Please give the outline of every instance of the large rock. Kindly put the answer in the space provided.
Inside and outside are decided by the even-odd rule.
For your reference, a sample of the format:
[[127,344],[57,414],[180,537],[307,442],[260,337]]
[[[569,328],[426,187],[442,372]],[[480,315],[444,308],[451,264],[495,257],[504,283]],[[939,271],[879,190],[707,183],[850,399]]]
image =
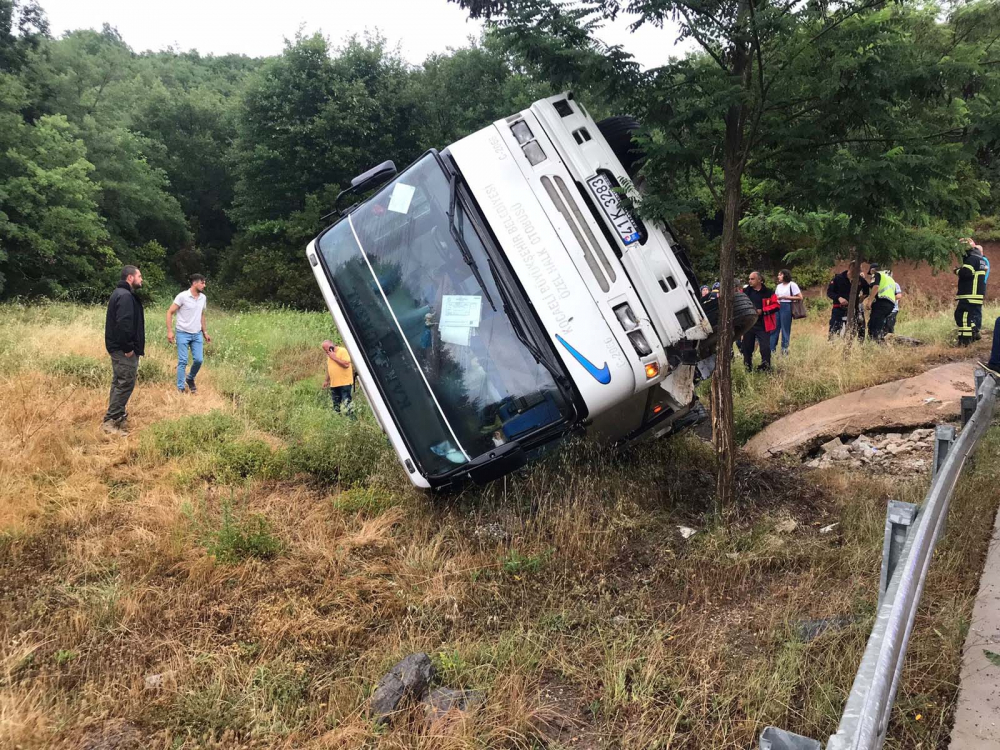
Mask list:
[[890,429],[906,429],[944,422],[960,414],[960,396],[974,394],[973,373],[976,363],[970,360],[936,367],[918,376],[843,395],[795,412],[771,424],[747,443],[745,449],[751,454],[762,457],[772,456],[790,452],[800,454],[807,452],[836,436],[856,435]]
[[380,681],[370,701],[370,712],[379,724],[388,721],[389,715],[404,707],[404,703],[419,701],[424,695],[434,675],[434,667],[428,655],[422,652],[409,655],[395,665],[390,670]]

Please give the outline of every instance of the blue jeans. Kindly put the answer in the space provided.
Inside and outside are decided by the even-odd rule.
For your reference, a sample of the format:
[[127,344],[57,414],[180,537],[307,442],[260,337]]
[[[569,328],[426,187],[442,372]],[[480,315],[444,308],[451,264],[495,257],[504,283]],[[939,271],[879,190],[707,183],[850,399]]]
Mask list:
[[[185,379],[193,381],[203,362],[203,336],[202,332],[192,333],[177,331],[175,335],[178,353],[177,376],[177,390],[185,390]],[[188,363],[188,350],[190,346],[192,365],[189,373],[185,378],[185,373]]]
[[353,385],[347,385],[345,386],[334,386],[330,388],[334,411],[341,414],[341,406],[343,405],[344,412],[353,419],[355,417],[352,404],[352,395]]
[[791,302],[782,301],[776,317],[777,327],[770,334],[770,346],[772,352],[776,351],[779,340],[779,333],[782,338],[782,354],[787,354],[789,349],[792,320],[792,306]]

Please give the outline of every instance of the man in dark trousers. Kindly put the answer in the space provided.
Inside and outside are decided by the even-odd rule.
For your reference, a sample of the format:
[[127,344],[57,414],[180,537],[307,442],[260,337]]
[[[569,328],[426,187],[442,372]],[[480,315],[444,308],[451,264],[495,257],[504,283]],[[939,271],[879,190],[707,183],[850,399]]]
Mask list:
[[869,271],[871,279],[870,287],[873,295],[871,306],[868,333],[869,338],[877,342],[883,342],[888,331],[887,324],[896,306],[896,290],[898,286],[887,270],[880,269],[877,265],[871,264]]
[[[858,267],[856,262],[852,261],[848,269],[834,276],[827,289],[827,296],[833,302],[829,327],[829,337],[840,334],[845,327],[851,288],[853,279],[858,275]],[[857,315],[855,322],[856,333],[859,338],[863,339],[865,335],[864,320],[861,306],[861,302],[868,297],[870,290],[868,283],[862,275],[859,280],[858,297],[856,305]]]
[[747,371],[751,372],[753,368],[752,361],[755,345],[759,344],[762,362],[758,369],[769,372],[771,365],[770,333],[765,326],[765,308],[769,308],[771,304],[770,300],[774,292],[764,285],[761,274],[755,271],[749,275],[749,284],[742,290],[752,302],[758,313],[758,317],[752,328],[744,334],[741,343],[741,350]]
[[122,268],[120,281],[110,297],[106,316],[105,333],[105,344],[112,361],[113,376],[109,400],[109,405],[102,424],[103,431],[110,434],[127,435],[127,404],[135,386],[139,360],[144,354],[145,335],[143,305],[134,292],[142,286],[142,273],[136,266],[127,265]]
[[982,249],[969,239],[969,246],[960,267],[954,270],[958,277],[956,300],[957,304],[954,315],[958,331],[958,345],[966,346],[981,338],[980,331],[982,324],[982,309],[986,292],[987,265],[983,257]]

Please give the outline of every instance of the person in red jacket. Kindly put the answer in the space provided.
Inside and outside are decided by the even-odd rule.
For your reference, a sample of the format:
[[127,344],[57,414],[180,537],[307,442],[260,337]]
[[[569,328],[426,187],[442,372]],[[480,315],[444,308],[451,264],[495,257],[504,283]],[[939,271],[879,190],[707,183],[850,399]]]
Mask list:
[[774,291],[764,285],[763,278],[759,272],[755,271],[749,275],[749,284],[742,290],[753,303],[758,312],[759,317],[754,325],[742,338],[741,349],[747,371],[752,372],[752,362],[755,346],[759,346],[761,354],[761,363],[759,370],[769,372],[771,365],[770,333],[777,327],[776,314],[780,306]]

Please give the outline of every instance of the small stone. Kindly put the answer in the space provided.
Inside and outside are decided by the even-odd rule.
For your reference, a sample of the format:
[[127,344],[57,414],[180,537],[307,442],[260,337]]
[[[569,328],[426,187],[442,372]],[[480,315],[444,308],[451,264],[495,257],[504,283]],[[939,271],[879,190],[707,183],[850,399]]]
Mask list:
[[424,694],[434,674],[434,668],[429,656],[425,653],[420,652],[409,655],[392,667],[389,672],[380,681],[370,701],[370,709],[377,722],[384,723],[388,721],[389,715],[400,708],[404,700],[419,700]]
[[816,458],[807,462],[805,465],[808,469],[809,468],[815,469],[820,467],[820,459]]
[[683,526],[678,526],[677,528],[682,537],[686,540],[690,538],[697,533],[697,530],[689,527]]
[[156,690],[164,687],[165,683],[172,681],[175,675],[174,671],[169,671],[162,673],[145,675],[144,680],[144,685],[147,690]]
[[831,440],[821,446],[821,450],[827,455],[831,454],[835,451],[843,449],[845,447],[839,437]]
[[877,453],[876,449],[869,447],[863,451],[863,458],[870,460],[875,457]]
[[841,446],[839,449],[835,450],[829,454],[830,460],[841,461],[849,460],[851,456],[849,448],[846,446]]

